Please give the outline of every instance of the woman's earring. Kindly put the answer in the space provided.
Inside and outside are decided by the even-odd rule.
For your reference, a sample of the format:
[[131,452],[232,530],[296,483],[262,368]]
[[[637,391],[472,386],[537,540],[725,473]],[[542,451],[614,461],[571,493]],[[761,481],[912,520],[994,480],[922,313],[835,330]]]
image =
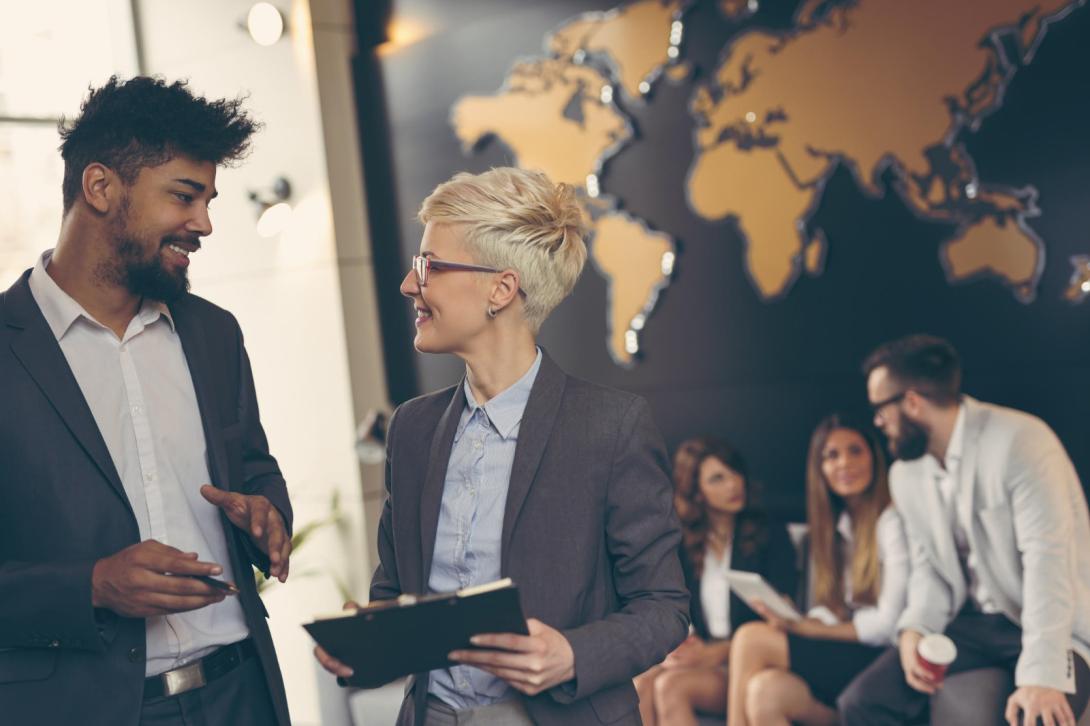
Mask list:
[[486,311],[489,318],[495,320],[497,313],[493,306],[489,305]]

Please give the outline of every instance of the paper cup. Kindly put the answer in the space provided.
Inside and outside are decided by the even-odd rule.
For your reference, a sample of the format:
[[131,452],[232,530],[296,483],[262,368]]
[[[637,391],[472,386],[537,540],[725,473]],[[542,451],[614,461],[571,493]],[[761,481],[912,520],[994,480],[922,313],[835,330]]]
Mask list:
[[920,666],[931,675],[935,683],[942,683],[948,667],[955,660],[957,653],[957,648],[951,639],[942,634],[932,634],[924,637],[919,641],[917,648],[917,661]]

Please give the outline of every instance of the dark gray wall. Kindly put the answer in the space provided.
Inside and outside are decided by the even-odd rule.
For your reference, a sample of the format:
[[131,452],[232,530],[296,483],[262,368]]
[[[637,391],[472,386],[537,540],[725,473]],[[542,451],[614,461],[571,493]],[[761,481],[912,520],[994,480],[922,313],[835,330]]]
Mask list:
[[[1036,185],[1043,214],[1030,223],[1047,245],[1046,267],[1035,303],[1023,305],[995,280],[948,285],[938,261],[939,244],[951,236],[950,228],[918,220],[892,192],[881,199],[865,198],[843,168],[831,178],[813,222],[825,229],[831,244],[822,276],[801,278],[782,301],[762,302],[746,276],[735,223],[709,223],[693,214],[684,200],[685,178],[693,155],[687,105],[694,86],[709,72],[728,37],[753,24],[785,27],[795,4],[763,2],[760,14],[745,25],[731,25],[705,0],[687,15],[685,57],[697,64],[697,75],[681,85],[660,84],[646,107],[621,104],[633,118],[640,137],[606,166],[602,185],[651,225],[675,235],[680,246],[675,276],[642,334],[643,358],[629,371],[612,363],[606,349],[606,286],[589,264],[572,298],[561,305],[542,331],[541,342],[570,373],[647,396],[671,448],[684,438],[703,433],[722,434],[738,446],[768,490],[769,505],[794,516],[802,515],[804,456],[810,429],[830,409],[863,407],[865,400],[859,362],[874,345],[904,333],[926,331],[950,338],[964,355],[968,393],[1039,414],[1059,432],[1086,483],[1090,478],[1090,302],[1075,307],[1060,299],[1070,274],[1068,256],[1090,253],[1090,147],[1086,135],[1090,98],[1090,7],[1081,8],[1050,31],[1032,64],[1017,71],[1002,108],[964,140],[984,181],[1015,186]],[[389,122],[364,124],[371,145],[388,144],[387,167],[368,165],[368,187],[383,184],[390,199],[372,212],[377,258],[383,257],[384,314],[392,390],[396,399],[448,385],[462,374],[458,360],[412,354],[409,304],[399,300],[395,289],[420,239],[415,209],[432,188],[458,170],[480,171],[510,162],[509,152],[497,141],[466,157],[447,122],[451,107],[461,95],[495,93],[514,58],[541,54],[543,35],[574,14],[618,4],[591,0],[536,2],[400,0],[393,11],[431,19],[441,30],[426,40],[381,60],[361,60],[362,77],[368,68],[382,83],[361,82],[360,108]]]

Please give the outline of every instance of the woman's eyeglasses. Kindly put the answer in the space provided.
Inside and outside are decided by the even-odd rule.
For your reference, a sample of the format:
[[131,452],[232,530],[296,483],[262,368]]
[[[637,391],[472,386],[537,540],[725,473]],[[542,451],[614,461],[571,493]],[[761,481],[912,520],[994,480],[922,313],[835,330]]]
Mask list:
[[431,271],[453,271],[500,272],[494,268],[439,260],[430,257],[420,256],[414,256],[412,260],[412,266],[416,276],[418,284],[422,287],[426,286]]
[[[426,287],[431,271],[463,271],[496,273],[502,271],[495,268],[483,266],[439,260],[432,257],[420,256],[413,256],[412,261],[412,268],[414,272],[419,286]],[[525,292],[520,288],[519,293],[525,298]]]

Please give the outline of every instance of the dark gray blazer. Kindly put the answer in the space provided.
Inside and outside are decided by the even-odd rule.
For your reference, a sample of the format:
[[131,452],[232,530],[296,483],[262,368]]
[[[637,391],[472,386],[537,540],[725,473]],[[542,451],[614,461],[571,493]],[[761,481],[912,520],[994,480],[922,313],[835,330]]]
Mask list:
[[[668,458],[644,399],[568,377],[545,353],[521,422],[502,528],[501,573],[519,585],[525,614],[560,630],[570,640],[575,656],[576,680],[524,701],[530,716],[541,726],[616,724],[639,724],[638,701],[631,679],[660,661],[685,638],[689,620],[689,601],[678,556],[680,534],[672,503],[672,485],[667,472]],[[380,561],[369,594],[374,601],[427,590],[446,470],[457,424],[466,402],[462,384],[403,403],[391,419],[388,434],[386,482],[388,496],[380,522],[378,542]],[[427,673],[420,673],[409,684],[398,724],[421,726],[425,713]]]
[[[91,606],[91,573],[95,561],[140,541],[136,519],[95,420],[58,344],[30,292],[27,272],[0,297],[0,698],[0,721],[22,726],[74,724],[85,726],[135,726],[140,718],[145,668],[145,622]],[[212,484],[222,489],[267,496],[291,527],[291,511],[285,484],[260,425],[250,368],[237,322],[229,313],[195,296],[186,295],[170,307],[193,380],[204,428]],[[261,658],[280,726],[289,724],[283,685],[265,618],[267,614],[250,575],[252,563],[267,571],[268,562],[250,540],[222,517],[246,620]]]

